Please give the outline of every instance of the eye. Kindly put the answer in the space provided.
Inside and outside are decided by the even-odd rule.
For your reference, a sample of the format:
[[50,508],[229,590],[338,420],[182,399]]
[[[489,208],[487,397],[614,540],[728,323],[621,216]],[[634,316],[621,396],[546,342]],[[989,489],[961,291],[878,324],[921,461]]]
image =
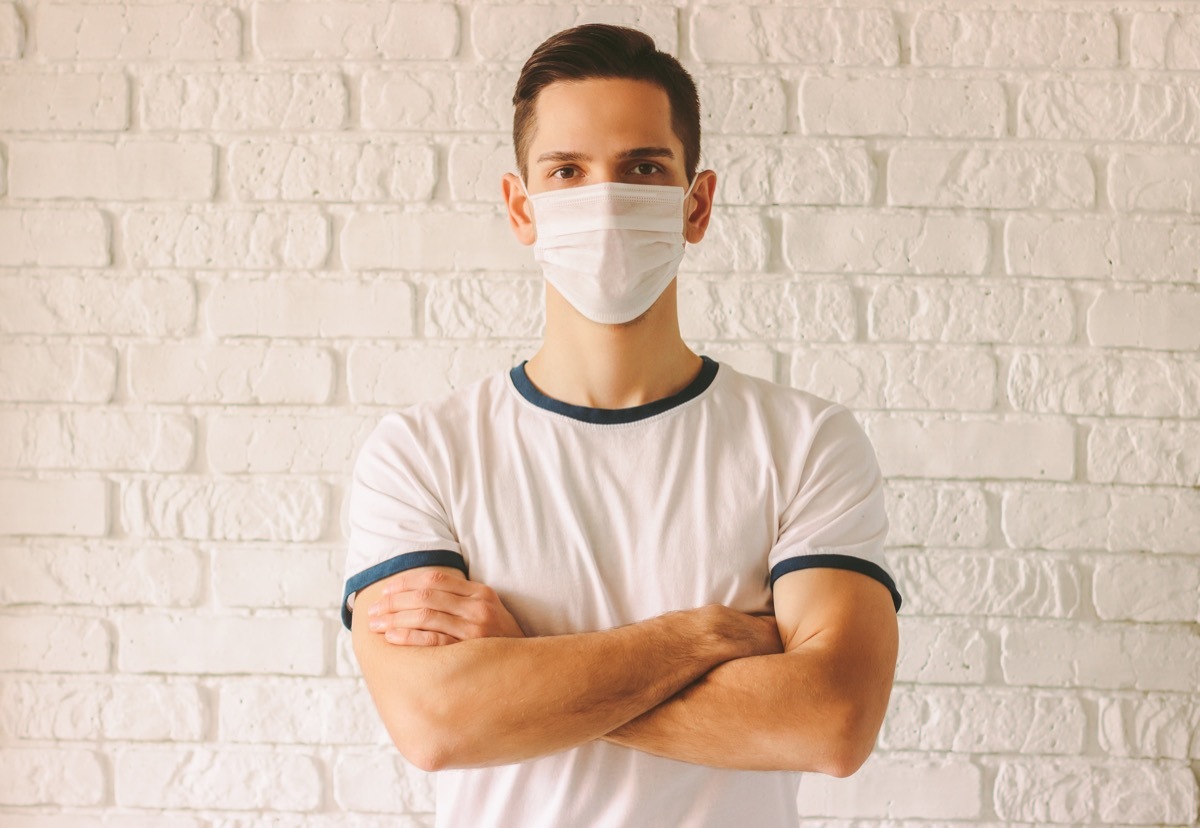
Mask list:
[[632,168],[635,175],[653,175],[661,173],[664,170],[657,164],[649,162],[640,162]]
[[550,177],[562,180],[568,180],[577,176],[578,170],[573,167],[568,166],[555,169],[550,173]]

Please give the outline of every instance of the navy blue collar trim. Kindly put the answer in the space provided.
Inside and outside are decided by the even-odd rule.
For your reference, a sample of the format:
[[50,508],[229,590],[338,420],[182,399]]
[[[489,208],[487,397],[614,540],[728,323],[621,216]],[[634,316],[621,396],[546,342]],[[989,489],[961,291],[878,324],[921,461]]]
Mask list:
[[601,424],[622,424],[649,418],[694,399],[709,387],[717,374],[719,363],[704,355],[700,355],[704,364],[695,378],[687,387],[668,397],[641,405],[622,409],[603,409],[569,404],[547,396],[534,386],[528,377],[525,368],[526,361],[511,369],[510,376],[515,387],[526,400],[543,409],[585,422]]

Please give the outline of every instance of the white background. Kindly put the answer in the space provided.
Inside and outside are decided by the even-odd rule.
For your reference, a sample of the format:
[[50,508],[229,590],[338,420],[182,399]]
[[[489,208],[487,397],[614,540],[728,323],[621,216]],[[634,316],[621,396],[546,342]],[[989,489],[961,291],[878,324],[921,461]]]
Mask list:
[[905,597],[896,691],[875,757],[852,779],[805,776],[798,807],[818,825],[1196,824],[1200,726],[1200,224],[1200,11],[1193,3],[1107,2],[909,3],[555,5],[340,2],[0,3],[0,695],[0,822],[11,826],[105,826],[430,825],[431,780],[398,760],[359,681],[339,615],[346,481],[359,442],[385,411],[448,392],[533,355],[542,334],[542,279],[500,214],[498,176],[511,166],[511,90],[522,61],[544,36],[592,19],[640,26],[683,60],[702,88],[705,163],[718,171],[718,212],[706,241],[689,251],[679,282],[683,336],[693,348],[745,371],[846,402],[869,430],[890,483],[891,559]]

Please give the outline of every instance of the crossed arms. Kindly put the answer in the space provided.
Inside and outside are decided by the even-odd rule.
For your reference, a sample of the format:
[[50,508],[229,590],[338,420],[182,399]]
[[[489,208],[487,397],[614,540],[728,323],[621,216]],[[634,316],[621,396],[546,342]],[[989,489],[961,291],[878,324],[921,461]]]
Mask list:
[[717,767],[770,770],[786,769],[849,776],[871,752],[888,703],[898,648],[896,616],[889,589],[868,576],[842,569],[810,568],[783,575],[774,585],[775,618],[754,616],[717,605],[671,613],[607,631],[527,638],[492,590],[448,568],[425,567],[395,574],[361,589],[356,596],[352,625],[353,648],[370,692],[389,734],[405,757],[424,770],[492,765],[521,761],[600,739],[669,758]]

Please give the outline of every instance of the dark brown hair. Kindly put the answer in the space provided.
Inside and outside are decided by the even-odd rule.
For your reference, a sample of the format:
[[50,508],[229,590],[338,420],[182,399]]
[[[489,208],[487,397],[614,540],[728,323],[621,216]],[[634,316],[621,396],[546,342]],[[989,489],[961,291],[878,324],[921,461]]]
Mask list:
[[694,81],[676,58],[657,49],[651,36],[635,29],[604,24],[584,24],[560,32],[548,38],[535,49],[523,67],[514,92],[513,144],[521,177],[528,182],[528,145],[535,128],[535,101],[541,90],[554,82],[603,78],[618,78],[647,81],[656,84],[666,92],[670,106],[672,130],[683,146],[685,168],[689,182],[694,176],[700,156],[700,105]]

